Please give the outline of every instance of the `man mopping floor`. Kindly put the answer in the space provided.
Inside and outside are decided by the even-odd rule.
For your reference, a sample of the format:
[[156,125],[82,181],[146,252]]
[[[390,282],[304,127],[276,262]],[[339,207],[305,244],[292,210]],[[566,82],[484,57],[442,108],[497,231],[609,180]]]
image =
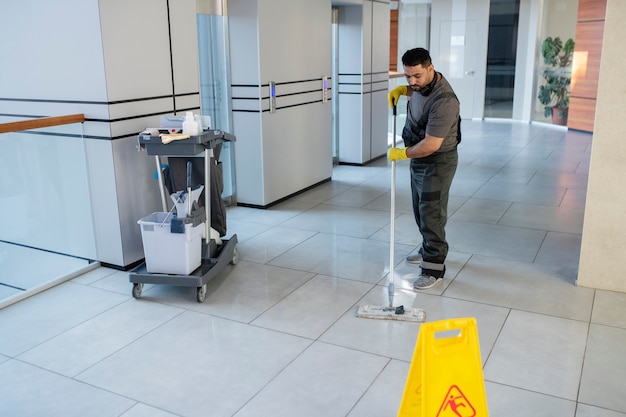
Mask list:
[[422,48],[417,48],[406,51],[402,58],[404,73],[408,86],[399,86],[389,92],[388,97],[390,106],[394,108],[402,94],[408,96],[407,117],[402,133],[405,148],[392,147],[389,151],[388,157],[390,161],[410,159],[410,176],[414,216],[423,240],[422,244],[417,252],[408,256],[405,261],[421,266],[421,274],[414,284],[414,289],[421,290],[430,288],[442,281],[445,273],[445,262],[449,247],[446,239],[445,228],[447,221],[447,210],[450,187],[457,168],[458,161],[457,146],[461,139],[459,102],[452,88],[443,75],[435,70],[428,51]]

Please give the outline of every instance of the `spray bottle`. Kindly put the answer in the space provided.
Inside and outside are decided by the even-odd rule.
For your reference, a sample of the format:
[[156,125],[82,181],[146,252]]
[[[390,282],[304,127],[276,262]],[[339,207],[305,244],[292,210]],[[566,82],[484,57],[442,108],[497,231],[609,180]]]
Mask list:
[[189,111],[187,113],[186,111],[186,116],[185,120],[182,125],[183,130],[183,134],[194,135],[198,135],[200,132],[198,127],[198,123],[194,118],[193,112]]

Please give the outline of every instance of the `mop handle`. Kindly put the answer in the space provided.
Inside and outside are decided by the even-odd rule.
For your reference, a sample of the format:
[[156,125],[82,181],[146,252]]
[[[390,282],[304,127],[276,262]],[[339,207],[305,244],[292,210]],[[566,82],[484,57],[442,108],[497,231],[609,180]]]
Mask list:
[[192,164],[190,160],[188,160],[186,166],[186,177],[187,197],[187,201],[188,205],[187,212],[187,216],[191,216],[192,206],[191,190],[192,186]]
[[[396,182],[396,162],[394,159],[391,163],[391,191],[390,224],[390,266],[388,290],[389,296],[389,307],[393,308],[394,286],[394,272],[395,258],[394,254],[395,238],[395,224]],[[393,120],[392,125],[393,139],[392,146],[395,147],[396,141],[396,121],[397,109],[395,105],[393,107]]]

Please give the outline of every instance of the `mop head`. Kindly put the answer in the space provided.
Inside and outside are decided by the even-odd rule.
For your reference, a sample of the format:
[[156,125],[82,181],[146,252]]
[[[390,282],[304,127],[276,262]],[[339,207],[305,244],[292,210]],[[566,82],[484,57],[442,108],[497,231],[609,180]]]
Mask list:
[[409,308],[405,309],[404,306],[392,307],[387,307],[367,305],[357,306],[356,317],[375,319],[392,320],[416,322],[424,322],[426,314],[424,310],[416,308]]

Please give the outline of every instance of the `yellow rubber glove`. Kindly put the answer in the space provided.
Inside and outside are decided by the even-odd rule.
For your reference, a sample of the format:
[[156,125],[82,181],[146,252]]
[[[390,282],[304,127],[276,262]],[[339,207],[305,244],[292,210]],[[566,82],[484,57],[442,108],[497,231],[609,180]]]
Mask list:
[[407,148],[399,148],[393,147],[389,149],[388,154],[388,158],[390,161],[394,161],[404,159],[408,159],[407,153]]
[[400,96],[403,95],[407,95],[408,90],[407,86],[402,85],[395,88],[388,93],[388,100],[390,108],[393,108],[399,101]]

